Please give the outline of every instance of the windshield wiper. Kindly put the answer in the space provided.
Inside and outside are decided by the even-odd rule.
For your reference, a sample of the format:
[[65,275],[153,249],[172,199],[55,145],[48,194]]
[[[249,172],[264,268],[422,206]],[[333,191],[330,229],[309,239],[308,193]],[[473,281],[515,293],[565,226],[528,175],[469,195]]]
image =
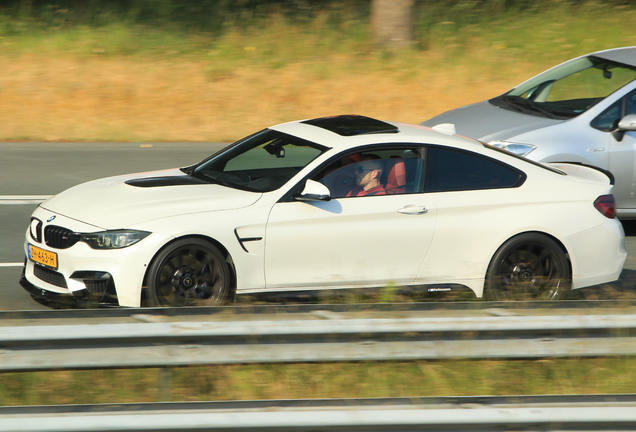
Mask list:
[[561,117],[554,114],[555,113],[540,106],[532,102],[522,98],[506,96],[502,96],[502,101],[506,103],[506,105],[513,108],[519,112],[528,113],[537,113],[541,114],[546,117],[554,119]]
[[514,103],[510,98],[510,97],[504,95],[493,99],[489,102],[493,103],[498,106],[518,112],[522,113],[526,112],[523,110]]
[[533,110],[542,114],[549,118],[557,118],[557,117],[553,112],[542,107],[530,101],[525,101],[520,104],[525,108],[527,108]]
[[214,175],[204,173],[202,172],[193,172],[191,175],[194,177],[199,178],[213,184],[217,184],[231,188],[237,188],[235,187],[237,186],[232,183],[218,178],[213,176]]

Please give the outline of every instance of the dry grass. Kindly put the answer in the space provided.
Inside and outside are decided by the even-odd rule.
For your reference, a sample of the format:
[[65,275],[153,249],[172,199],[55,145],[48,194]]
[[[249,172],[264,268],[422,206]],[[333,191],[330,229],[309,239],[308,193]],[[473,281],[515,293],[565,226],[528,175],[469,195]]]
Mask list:
[[377,50],[370,44],[367,25],[342,14],[338,25],[330,24],[333,15],[323,14],[299,28],[276,16],[244,30],[229,30],[221,37],[197,33],[186,35],[162,30],[116,25],[95,29],[86,27],[54,28],[31,27],[26,23],[0,18],[0,140],[232,141],[269,125],[298,119],[340,114],[361,114],[388,120],[418,123],[452,108],[493,97],[543,70],[575,56],[610,47],[635,45],[636,6],[610,6],[591,0],[578,6],[567,2],[543,3],[525,14],[513,12],[491,16],[486,10],[469,24],[470,10],[445,11],[462,24],[441,17],[420,32],[418,43],[426,50],[411,50],[391,55]]
[[508,73],[491,75],[488,63],[475,68],[462,63],[442,67],[443,58],[433,52],[414,52],[406,59],[384,60],[373,57],[357,61],[335,56],[327,61],[310,61],[277,67],[240,64],[234,70],[214,69],[214,62],[179,58],[174,60],[141,58],[115,58],[97,55],[83,57],[65,54],[47,56],[30,54],[22,54],[9,59],[0,57],[0,118],[0,140],[114,140],[137,141],[231,141],[270,125],[298,119],[340,114],[360,114],[389,120],[417,123],[449,109],[497,95],[550,64],[516,65],[505,68]]
[[426,72],[404,81],[398,73],[337,74],[326,79],[316,79],[306,65],[292,65],[278,70],[240,69],[221,79],[209,79],[203,65],[192,62],[173,62],[91,58],[87,59],[59,58],[43,63],[40,59],[26,56],[16,59],[4,68],[1,79],[0,115],[4,120],[0,126],[0,139],[65,140],[89,139],[149,141],[224,141],[233,140],[269,125],[297,119],[348,113],[357,113],[382,118],[416,123],[450,108],[489,97],[507,88],[506,83],[482,83],[474,87],[465,84],[453,89],[452,78],[445,74]]

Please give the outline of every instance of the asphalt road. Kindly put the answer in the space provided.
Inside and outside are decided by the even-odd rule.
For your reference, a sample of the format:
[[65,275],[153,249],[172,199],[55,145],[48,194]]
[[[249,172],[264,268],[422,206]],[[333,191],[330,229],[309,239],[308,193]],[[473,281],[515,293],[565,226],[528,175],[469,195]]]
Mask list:
[[[215,143],[38,143],[21,142],[17,143],[0,143],[0,170],[2,177],[0,184],[0,310],[24,310],[47,309],[33,300],[18,284],[24,255],[23,245],[25,233],[31,215],[40,196],[52,195],[77,184],[94,179],[128,173],[149,171],[186,166],[197,162],[223,148],[227,144]],[[592,287],[581,292],[581,297],[601,298],[636,298],[636,221],[628,221],[623,223],[627,234],[626,245],[629,255],[620,281],[608,287]]]
[[32,213],[37,205],[37,199],[42,196],[53,195],[77,184],[94,179],[128,173],[151,171],[185,166],[198,162],[227,145],[219,143],[42,143],[20,142],[16,143],[0,143],[0,171],[2,178],[0,185],[0,310],[24,310],[47,309],[33,300],[18,284],[24,255],[23,245],[25,233]]

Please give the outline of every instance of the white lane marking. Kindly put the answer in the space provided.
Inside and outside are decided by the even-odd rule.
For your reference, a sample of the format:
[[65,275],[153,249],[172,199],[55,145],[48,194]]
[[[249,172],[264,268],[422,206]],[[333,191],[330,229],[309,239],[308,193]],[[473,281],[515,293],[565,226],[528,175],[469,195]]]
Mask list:
[[24,266],[24,263],[0,263],[0,267],[20,267]]
[[31,204],[38,204],[44,201],[53,195],[0,195],[0,205],[8,205]]

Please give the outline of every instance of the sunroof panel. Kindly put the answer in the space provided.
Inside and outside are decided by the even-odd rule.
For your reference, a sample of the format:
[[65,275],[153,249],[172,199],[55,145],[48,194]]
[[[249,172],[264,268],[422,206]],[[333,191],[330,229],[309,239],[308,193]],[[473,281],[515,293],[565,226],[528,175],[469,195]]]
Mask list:
[[308,120],[301,122],[303,123],[319,127],[325,129],[343,136],[351,136],[367,134],[384,133],[395,133],[400,132],[398,128],[391,124],[365,116],[355,115],[342,115],[338,116],[326,117]]

